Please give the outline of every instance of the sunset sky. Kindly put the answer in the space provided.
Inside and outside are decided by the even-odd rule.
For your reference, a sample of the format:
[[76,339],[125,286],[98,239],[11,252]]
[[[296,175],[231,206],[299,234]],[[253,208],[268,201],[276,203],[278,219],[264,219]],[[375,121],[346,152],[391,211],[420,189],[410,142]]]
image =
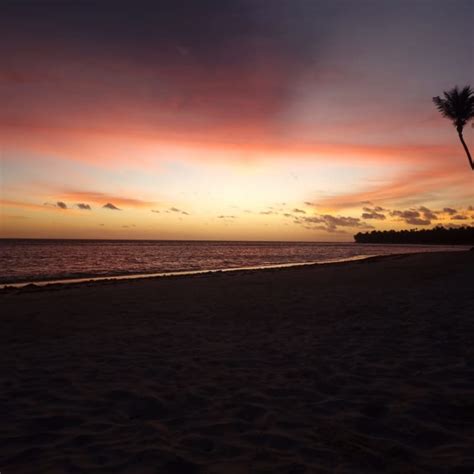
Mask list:
[[[350,241],[356,231],[474,224],[474,177],[453,126],[436,111],[431,98],[456,85],[474,84],[474,4],[473,0],[417,1],[219,0],[142,2],[7,0],[0,8],[0,209],[2,237],[278,240]],[[463,134],[474,152],[474,130],[469,123]]]

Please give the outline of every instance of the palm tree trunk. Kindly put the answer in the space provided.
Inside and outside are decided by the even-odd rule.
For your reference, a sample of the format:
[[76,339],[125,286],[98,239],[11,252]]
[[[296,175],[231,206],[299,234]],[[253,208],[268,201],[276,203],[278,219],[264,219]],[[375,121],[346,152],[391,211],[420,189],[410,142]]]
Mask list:
[[474,171],[474,163],[469,151],[469,150],[465,142],[464,141],[462,131],[458,132],[458,134],[461,142],[463,146],[467,156],[472,170]]

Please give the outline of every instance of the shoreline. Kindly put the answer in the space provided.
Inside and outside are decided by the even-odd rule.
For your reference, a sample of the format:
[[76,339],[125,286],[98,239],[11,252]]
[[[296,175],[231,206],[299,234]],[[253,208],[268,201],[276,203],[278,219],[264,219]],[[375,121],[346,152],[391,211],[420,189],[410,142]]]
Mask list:
[[337,264],[361,261],[370,261],[381,258],[398,257],[406,255],[422,255],[428,253],[440,253],[463,252],[470,250],[466,248],[447,251],[413,252],[375,255],[360,255],[344,258],[339,258],[319,261],[299,262],[270,264],[235,267],[228,267],[212,269],[189,270],[162,272],[122,274],[102,276],[89,276],[74,278],[22,281],[16,282],[0,283],[0,293],[28,288],[37,289],[50,287],[78,285],[96,283],[103,283],[121,281],[128,281],[175,277],[195,276],[233,272],[238,272],[274,270]]
[[349,262],[369,259],[379,257],[384,257],[392,255],[404,255],[402,254],[391,254],[389,255],[363,255],[344,258],[320,261],[285,263],[237,267],[228,267],[213,269],[191,270],[149,273],[125,274],[102,276],[92,276],[88,277],[33,281],[6,283],[0,283],[0,290],[19,289],[27,287],[44,287],[52,285],[77,285],[75,284],[136,280],[170,277],[181,277],[199,275],[204,275],[218,273],[267,270],[320,265]]

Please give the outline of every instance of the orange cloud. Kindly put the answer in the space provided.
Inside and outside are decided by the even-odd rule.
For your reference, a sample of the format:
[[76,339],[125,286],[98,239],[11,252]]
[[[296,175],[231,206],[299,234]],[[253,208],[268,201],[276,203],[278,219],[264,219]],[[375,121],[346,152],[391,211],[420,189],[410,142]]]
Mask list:
[[51,211],[66,212],[74,214],[79,214],[75,209],[71,208],[62,202],[49,203],[47,202],[40,204],[28,202],[18,201],[13,200],[1,199],[0,202],[0,207],[15,207],[24,209],[28,210],[39,211]]
[[3,207],[17,207],[25,209],[36,210],[62,210],[59,208],[47,207],[43,205],[32,203],[4,199],[0,199],[0,205]]
[[171,159],[190,160],[208,162],[222,162],[223,158],[230,164],[239,162],[300,159],[313,161],[330,159],[338,162],[359,165],[374,163],[409,164],[422,163],[442,163],[448,157],[457,156],[461,154],[458,144],[448,145],[394,145],[335,143],[319,141],[304,141],[273,135],[270,130],[245,130],[236,125],[229,128],[224,126],[216,127],[211,130],[189,130],[183,131],[179,129],[135,130],[113,123],[100,127],[47,126],[33,123],[2,123],[0,127],[0,137],[6,149],[28,151],[36,155],[55,156],[61,159],[81,162],[96,166],[115,169],[120,166],[147,169],[151,167],[155,168],[162,161]]
[[79,202],[88,201],[102,206],[108,203],[113,203],[114,205],[127,207],[140,208],[146,208],[157,204],[156,202],[141,200],[142,199],[124,197],[100,192],[90,191],[78,191],[72,190],[70,191],[66,191],[59,194],[59,198],[68,201],[76,203]]
[[472,186],[472,178],[464,167],[449,165],[451,166],[435,167],[405,173],[390,181],[385,183],[369,186],[365,190],[328,197],[318,201],[315,205],[319,208],[335,210],[360,207],[362,203],[370,202],[380,204],[396,203],[405,199],[412,199],[426,200],[427,194],[445,190],[450,187],[456,187],[458,194],[466,198],[474,197],[474,190]]

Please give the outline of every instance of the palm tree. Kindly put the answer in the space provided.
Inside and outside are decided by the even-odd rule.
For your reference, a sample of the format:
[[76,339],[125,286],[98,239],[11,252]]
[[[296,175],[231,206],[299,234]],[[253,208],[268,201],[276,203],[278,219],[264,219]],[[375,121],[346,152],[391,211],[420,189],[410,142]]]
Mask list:
[[451,119],[458,133],[461,142],[467,155],[472,170],[474,170],[474,164],[468,148],[463,138],[463,129],[464,127],[470,119],[474,118],[474,90],[469,86],[465,86],[460,90],[457,86],[449,91],[443,91],[444,97],[443,99],[438,96],[433,98],[433,102],[444,117]]

